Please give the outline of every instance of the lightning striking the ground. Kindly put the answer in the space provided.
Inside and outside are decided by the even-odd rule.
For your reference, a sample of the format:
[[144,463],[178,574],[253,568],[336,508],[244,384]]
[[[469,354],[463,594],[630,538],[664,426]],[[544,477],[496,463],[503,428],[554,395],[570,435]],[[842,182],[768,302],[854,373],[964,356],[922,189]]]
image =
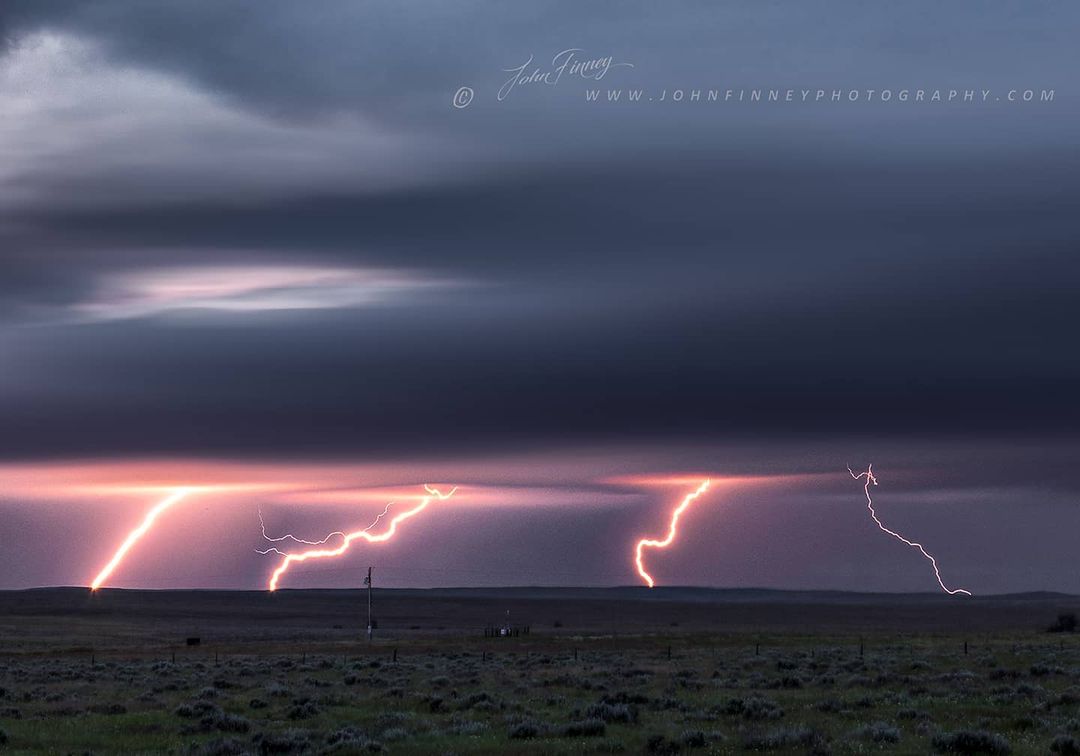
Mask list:
[[711,484],[711,479],[705,479],[694,491],[686,495],[672,513],[669,529],[667,535],[663,540],[643,539],[639,540],[636,546],[636,554],[635,561],[638,573],[650,588],[654,587],[654,581],[650,574],[643,567],[643,549],[647,547],[652,548],[667,548],[674,540],[677,534],[677,526],[679,519],[683,513],[693,502],[707,491]]
[[[434,500],[444,501],[452,497],[457,490],[456,486],[445,494],[425,484],[426,495],[412,508],[397,514],[392,518],[387,529],[375,536],[368,532],[378,521],[382,515],[366,529],[341,534],[343,543],[333,549],[314,549],[297,553],[284,553],[273,547],[261,553],[276,553],[284,557],[272,574],[268,586],[270,592],[276,591],[281,578],[293,563],[306,561],[310,559],[334,558],[343,555],[355,540],[362,539],[370,543],[378,543],[388,541],[395,535],[398,524],[419,514]],[[335,531],[322,541],[311,545],[319,545],[339,533]]]
[[132,530],[111,559],[92,581],[90,587],[91,591],[97,591],[121,563],[132,547],[148,532],[159,515],[170,507],[178,502],[190,493],[191,489],[181,488],[176,490],[153,507],[145,516],[139,526]]
[[879,485],[870,464],[866,472],[856,474],[848,467],[851,477],[857,480],[864,479],[864,490],[867,502],[867,507],[874,521],[881,530],[911,547],[918,549],[921,553],[932,565],[936,579],[942,590],[951,595],[960,595],[972,596],[971,592],[963,588],[951,589],[946,586],[941,577],[938,565],[935,558],[925,550],[923,546],[919,543],[911,541],[898,533],[884,526],[877,516],[869,489],[870,485]]

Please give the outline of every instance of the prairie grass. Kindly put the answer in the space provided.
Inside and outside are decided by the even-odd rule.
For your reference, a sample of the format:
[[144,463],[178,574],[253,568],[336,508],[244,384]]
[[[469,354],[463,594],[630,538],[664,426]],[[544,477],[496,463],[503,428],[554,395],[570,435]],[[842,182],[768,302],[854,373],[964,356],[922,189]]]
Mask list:
[[965,656],[958,640],[945,636],[866,644],[862,654],[850,639],[817,635],[768,639],[702,635],[594,640],[531,639],[480,643],[471,639],[401,647],[395,663],[388,648],[375,646],[350,654],[231,654],[214,665],[213,658],[76,660],[68,656],[9,656],[0,661],[0,746],[4,753],[142,753],[166,751],[217,756],[235,754],[482,753],[889,753],[1080,754],[1080,643],[1040,643],[1038,639],[989,639]]

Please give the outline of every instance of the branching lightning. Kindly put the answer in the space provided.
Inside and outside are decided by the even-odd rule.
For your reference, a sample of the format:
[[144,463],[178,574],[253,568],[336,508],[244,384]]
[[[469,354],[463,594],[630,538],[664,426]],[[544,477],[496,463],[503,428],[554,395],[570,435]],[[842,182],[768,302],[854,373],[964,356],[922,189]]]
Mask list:
[[293,538],[292,540],[313,545],[321,545],[337,534],[343,538],[341,544],[335,548],[321,549],[313,549],[298,553],[284,553],[273,547],[261,553],[277,553],[284,558],[272,574],[268,586],[270,592],[276,591],[280,580],[291,564],[312,559],[334,558],[343,555],[355,540],[362,539],[370,543],[376,543],[388,541],[395,535],[398,524],[419,514],[435,499],[442,501],[451,498],[458,488],[453,488],[445,495],[437,489],[424,485],[426,495],[413,508],[399,513],[392,518],[387,529],[381,533],[373,535],[368,531],[381,519],[382,514],[368,528],[348,533],[338,532],[332,533],[322,541],[312,543]]
[[873,473],[871,463],[866,472],[856,474],[848,467],[849,474],[856,480],[865,479],[864,490],[867,502],[867,507],[874,521],[881,530],[908,545],[919,550],[924,557],[931,562],[937,580],[942,590],[951,595],[961,594],[971,596],[970,592],[965,589],[949,589],[942,580],[936,559],[926,551],[920,543],[911,541],[898,533],[884,526],[877,516],[869,489],[870,485],[878,485],[878,481]]
[[638,573],[650,588],[654,587],[654,581],[650,574],[643,567],[643,549],[647,547],[652,548],[666,548],[673,542],[677,534],[677,525],[680,517],[691,504],[708,490],[711,484],[711,479],[705,479],[694,491],[686,495],[672,513],[669,529],[667,535],[663,540],[643,539],[639,540],[636,546],[636,554],[635,561]]
[[190,493],[191,489],[181,488],[175,491],[157,504],[146,514],[139,526],[132,530],[111,559],[92,581],[90,587],[91,591],[97,591],[120,564],[130,550],[149,530],[159,515],[174,504],[178,502]]
[[[334,531],[318,541],[309,541],[290,534],[286,534],[279,537],[272,537],[267,534],[264,520],[260,509],[258,514],[263,538],[268,542],[277,543],[288,540],[300,544],[316,546],[323,545],[336,536],[344,539],[347,535],[342,531]],[[370,531],[387,513],[394,503],[390,501],[384,509],[364,531]],[[264,550],[255,550],[262,555],[273,553],[283,556],[288,556],[288,554],[279,550],[275,547],[270,547]]]

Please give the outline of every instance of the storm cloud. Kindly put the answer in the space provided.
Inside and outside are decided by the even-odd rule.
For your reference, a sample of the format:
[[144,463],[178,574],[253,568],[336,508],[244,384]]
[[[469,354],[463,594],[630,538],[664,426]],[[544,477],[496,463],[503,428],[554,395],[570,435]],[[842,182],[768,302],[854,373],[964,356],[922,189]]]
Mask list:
[[[735,434],[841,433],[865,430],[919,434],[1072,433],[1079,418],[1070,396],[1080,365],[1068,342],[1080,309],[1076,302],[1077,103],[1068,72],[1075,60],[1065,5],[1038,10],[1015,4],[941,10],[922,3],[878,12],[853,3],[823,12],[777,4],[744,9],[687,3],[661,10],[648,4],[535,11],[478,6],[411,13],[383,5],[266,3],[139,3],[5,2],[0,93],[10,105],[0,152],[0,312],[2,455],[8,458],[146,454],[331,455],[544,446],[625,438],[713,441]],[[614,105],[585,102],[581,83],[516,89],[501,103],[495,96],[511,68],[572,47],[632,64],[609,72],[602,87],[689,88],[794,87],[1054,89],[1054,102]],[[450,106],[460,85],[476,88],[470,108]],[[357,281],[397,281],[374,296]]]

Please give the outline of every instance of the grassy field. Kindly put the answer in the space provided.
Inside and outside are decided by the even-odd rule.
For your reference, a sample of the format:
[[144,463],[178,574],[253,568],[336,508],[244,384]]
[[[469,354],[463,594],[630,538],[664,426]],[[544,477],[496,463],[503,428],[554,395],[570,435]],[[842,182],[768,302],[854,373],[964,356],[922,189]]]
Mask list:
[[[272,599],[257,594],[118,592],[88,601],[83,591],[0,593],[4,653],[0,659],[0,747],[11,753],[545,753],[1012,753],[1017,754],[1080,753],[1080,636],[1045,633],[1046,619],[1077,605],[1074,598],[1049,596],[986,600],[955,611],[936,597],[867,597],[824,594],[664,594],[504,592],[381,592],[380,631],[371,645],[356,637],[361,595],[347,592],[297,592]],[[482,628],[504,604],[532,630],[515,638],[483,638]],[[197,628],[202,644],[191,649],[181,642]],[[879,625],[889,605],[898,619]],[[942,610],[953,626],[940,628]]]

